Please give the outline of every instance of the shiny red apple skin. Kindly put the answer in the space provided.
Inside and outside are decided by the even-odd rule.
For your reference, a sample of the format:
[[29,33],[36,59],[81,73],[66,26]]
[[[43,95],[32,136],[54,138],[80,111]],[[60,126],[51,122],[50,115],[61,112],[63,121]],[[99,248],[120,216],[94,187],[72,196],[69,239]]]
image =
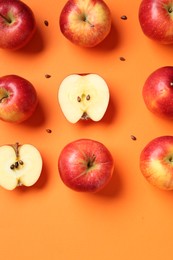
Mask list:
[[148,143],[144,148],[141,153],[140,158],[140,168],[143,175],[149,183],[163,190],[173,190],[173,136],[161,136],[155,138]]
[[[111,13],[109,8],[106,3],[102,0],[68,0],[63,8],[61,12],[59,21],[60,29],[63,35],[74,44],[84,47],[94,47],[100,43],[106,38],[109,33],[111,29]],[[88,19],[88,23],[85,22],[85,17],[87,21]]]
[[[75,191],[82,192],[97,192],[104,188],[107,185],[111,178],[113,173],[114,165],[113,159],[111,154],[107,148],[101,143],[97,141],[89,139],[79,139],[68,144],[63,148],[60,154],[58,161],[58,167],[60,176],[64,184]],[[94,164],[91,166],[92,162]]]
[[33,85],[27,80],[19,76],[15,75],[8,75],[0,77],[0,119],[4,121],[15,123],[20,123],[28,119],[34,112],[36,108],[38,101],[38,99],[36,91]]
[[151,39],[156,41],[162,44],[173,44],[173,2],[169,0],[142,0],[142,1],[139,7],[139,11],[138,15],[140,24],[143,32],[145,35]]
[[[34,34],[36,30],[36,21],[33,13],[30,7],[25,4],[24,2],[16,0],[0,0],[0,48],[6,49],[15,50],[19,49],[23,47],[30,41]],[[8,21],[9,18],[9,23]]]
[[143,98],[147,108],[153,113],[159,116],[171,119],[173,119],[173,67],[171,66],[165,66],[167,67],[162,67],[157,69],[149,75],[149,76],[145,82],[143,88],[142,92]]

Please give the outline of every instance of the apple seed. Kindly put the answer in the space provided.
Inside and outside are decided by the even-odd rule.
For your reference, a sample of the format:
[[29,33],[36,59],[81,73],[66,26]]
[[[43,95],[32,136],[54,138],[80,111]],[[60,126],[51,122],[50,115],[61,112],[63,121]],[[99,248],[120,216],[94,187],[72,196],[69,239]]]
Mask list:
[[15,167],[15,165],[13,163],[10,167],[11,170],[12,168],[12,171]]
[[79,102],[81,102],[81,99],[78,95],[77,100]]
[[90,98],[90,95],[87,95],[86,97],[86,101],[87,99],[89,102]]
[[122,15],[121,18],[123,20],[127,20],[127,16],[126,15]]
[[49,24],[49,23],[46,19],[44,22],[45,26],[48,26]]

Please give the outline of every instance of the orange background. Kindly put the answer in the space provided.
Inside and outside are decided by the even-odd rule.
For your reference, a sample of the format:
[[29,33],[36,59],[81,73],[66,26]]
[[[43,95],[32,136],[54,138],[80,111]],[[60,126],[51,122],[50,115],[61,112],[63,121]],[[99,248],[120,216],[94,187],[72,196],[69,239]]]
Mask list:
[[[109,260],[147,260],[173,260],[172,240],[173,228],[172,222],[173,216],[173,193],[159,190],[148,184],[141,174],[139,168],[139,155],[144,146],[152,139],[158,136],[172,133],[172,122],[152,115],[145,107],[141,93],[144,82],[151,72],[162,66],[172,65],[172,46],[164,46],[150,40],[143,35],[138,20],[138,10],[140,1],[136,0],[132,3],[126,0],[106,1],[112,12],[112,29],[110,34],[104,42],[92,49],[84,49],[74,45],[64,38],[59,29],[59,15],[66,1],[62,0],[57,1],[53,0],[46,1],[24,0],[34,12],[37,22],[37,31],[31,42],[21,50],[13,52],[5,50],[0,50],[0,69],[1,75],[14,74],[24,77],[33,83],[38,93],[39,99],[39,105],[33,116],[26,122],[18,125],[0,122],[0,145],[17,142],[34,144],[42,154],[44,164],[42,174],[38,182],[31,188],[21,187],[11,191],[0,189],[0,256],[2,260],[40,259],[45,260],[86,260],[90,259]],[[115,170],[112,180],[104,190],[96,194],[78,193],[67,188],[60,180],[57,167],[58,156],[62,148],[69,142],[82,137],[95,139],[104,143],[111,152],[115,162]],[[68,122],[62,113],[57,100],[57,91],[62,80],[68,75],[74,73],[97,73],[105,79],[109,87],[111,96],[110,104],[104,118],[99,123],[89,122],[81,122],[74,125]],[[138,139],[134,142],[130,135],[135,135]],[[121,15],[127,15],[127,20],[120,19]],[[49,26],[45,27],[44,20],[49,21]],[[51,78],[46,78],[44,74],[50,74]],[[51,129],[53,133],[47,133],[46,129]],[[121,61],[119,57],[124,57],[126,61]]]

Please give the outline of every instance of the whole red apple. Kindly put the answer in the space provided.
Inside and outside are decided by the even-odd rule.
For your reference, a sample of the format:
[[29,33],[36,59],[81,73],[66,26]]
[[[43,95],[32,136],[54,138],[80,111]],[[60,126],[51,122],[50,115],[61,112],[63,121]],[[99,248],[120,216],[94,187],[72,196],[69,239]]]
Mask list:
[[169,0],[142,0],[142,1],[139,8],[139,22],[143,31],[143,32],[146,36],[163,44],[172,44],[173,42],[173,2]]
[[65,5],[62,10],[59,21],[60,25],[60,29],[63,35],[69,40],[75,44],[84,47],[93,47],[97,45],[105,39],[109,33],[111,28],[111,15],[110,10],[106,3],[102,0],[69,0]]
[[36,27],[36,23],[34,15],[31,9],[24,3],[18,0],[0,0],[0,48],[15,50],[24,47],[30,40],[34,34]]
[[154,71],[147,79],[144,84],[142,92],[143,98],[146,105],[149,110],[155,114],[166,117],[172,119],[173,117],[173,67],[171,66],[165,66],[167,67],[162,67]]
[[83,192],[97,192],[104,188],[111,179],[114,167],[113,159],[111,154],[107,148],[101,143],[97,141],[89,139],[79,139],[68,144],[64,147],[60,154],[58,161],[58,167],[60,176],[65,185],[72,189],[76,191]]
[[0,77],[0,119],[4,121],[18,123],[20,123],[26,120],[32,115],[36,108],[38,100],[36,91],[33,85],[27,80],[19,76],[15,75],[8,75]]
[[161,136],[154,139],[148,143],[142,151],[140,157],[140,168],[143,175],[147,180],[148,182],[157,187],[164,190],[173,190],[173,136]]

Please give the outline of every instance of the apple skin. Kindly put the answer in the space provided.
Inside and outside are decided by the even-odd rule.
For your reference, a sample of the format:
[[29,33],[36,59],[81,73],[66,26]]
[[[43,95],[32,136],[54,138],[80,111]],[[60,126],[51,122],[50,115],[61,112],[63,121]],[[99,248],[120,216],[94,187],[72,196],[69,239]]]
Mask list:
[[15,75],[8,75],[0,77],[0,118],[1,120],[13,123],[20,123],[28,119],[34,112],[36,108],[38,101],[38,99],[36,91],[33,85],[27,80],[19,76]]
[[59,22],[61,31],[64,36],[73,43],[80,46],[85,47],[93,47],[97,45],[105,39],[109,33],[111,28],[111,15],[110,10],[106,3],[102,0],[69,0],[65,5],[61,12]]
[[140,169],[143,175],[149,183],[163,190],[173,190],[173,136],[161,136],[155,138],[148,143],[144,148],[141,153],[140,158]]
[[169,0],[142,0],[141,4],[140,5],[138,15],[141,28],[144,34],[151,39],[156,41],[162,44],[173,44],[173,2]]
[[15,50],[19,49],[23,47],[30,41],[34,34],[36,30],[36,21],[33,13],[31,9],[24,3],[20,1],[16,0],[0,0],[0,48],[6,49]]
[[113,173],[114,165],[113,159],[111,154],[107,148],[101,143],[97,141],[89,139],[79,139],[68,144],[63,148],[59,156],[58,163],[58,167],[60,176],[64,184],[68,187],[75,191],[82,192],[97,192],[104,188],[107,185],[111,178]]
[[162,67],[156,70],[152,73],[149,76],[145,82],[143,88],[142,92],[143,98],[147,108],[153,113],[159,116],[171,119],[173,119],[173,67],[171,66],[165,66],[167,67]]

